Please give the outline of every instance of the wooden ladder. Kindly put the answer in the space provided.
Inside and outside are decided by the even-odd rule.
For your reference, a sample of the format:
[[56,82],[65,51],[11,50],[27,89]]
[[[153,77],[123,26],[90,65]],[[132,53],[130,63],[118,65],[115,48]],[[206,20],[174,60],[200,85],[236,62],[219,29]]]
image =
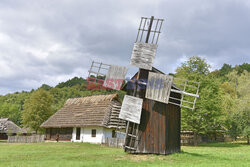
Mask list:
[[138,124],[131,122],[128,121],[127,123],[126,134],[125,139],[125,143],[124,145],[125,151],[134,152],[136,152],[139,141],[138,133],[139,131],[139,124]]

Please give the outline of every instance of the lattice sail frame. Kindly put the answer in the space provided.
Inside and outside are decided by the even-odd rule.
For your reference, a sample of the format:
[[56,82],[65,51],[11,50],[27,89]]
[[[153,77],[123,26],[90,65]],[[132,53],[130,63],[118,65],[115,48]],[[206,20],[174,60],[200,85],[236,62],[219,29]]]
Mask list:
[[[173,100],[172,102],[170,99],[169,103],[172,104],[182,107],[187,108],[193,110],[195,109],[195,105],[197,100],[198,97],[199,99],[199,92],[200,82],[192,81],[185,79],[178,78],[174,77],[173,84],[173,85],[177,87],[179,89],[171,89],[171,92],[173,92],[181,94],[181,99],[178,99],[172,96],[171,96],[168,98]],[[178,101],[180,102],[175,102]]]
[[[149,21],[150,23],[151,18],[145,17],[141,17],[140,25],[139,26],[137,35],[135,43],[136,42],[142,43],[143,41],[147,41],[147,43],[155,44],[157,45],[159,38],[159,36],[161,32],[162,24],[164,20],[165,19],[161,19],[155,18],[153,20],[153,24],[151,26],[150,32],[149,31],[150,25]],[[148,32],[149,33],[153,33],[153,36],[147,36]],[[145,32],[147,33],[144,33]]]
[[[162,19],[161,19],[142,17],[141,20],[138,31],[135,43],[134,44],[130,61],[130,64],[139,68],[148,70],[152,70],[152,68],[154,60],[156,54],[157,46],[158,41],[161,30],[162,24],[164,20]],[[149,36],[151,32],[153,35]],[[145,42],[141,42],[144,41],[145,39]]]
[[[197,82],[184,79],[178,78],[168,75],[149,72],[149,75],[147,83],[140,83],[147,86],[146,91],[146,98],[154,100],[168,104],[169,103],[175,105],[193,110],[195,109],[195,104],[199,96],[199,92],[200,82]],[[174,93],[182,94],[181,95],[181,99],[174,97]],[[153,82],[153,87],[152,85]]]
[[87,80],[87,89],[100,89],[104,88],[103,86],[104,80],[106,76],[107,71],[109,70],[110,66],[109,64],[106,64],[99,62],[92,61],[92,63],[89,71],[87,72],[89,72]]
[[126,67],[113,65],[92,61],[92,62],[89,72],[88,70],[89,74],[87,80],[87,89],[104,89],[106,88],[111,89],[120,90],[121,87],[126,75],[128,68]]

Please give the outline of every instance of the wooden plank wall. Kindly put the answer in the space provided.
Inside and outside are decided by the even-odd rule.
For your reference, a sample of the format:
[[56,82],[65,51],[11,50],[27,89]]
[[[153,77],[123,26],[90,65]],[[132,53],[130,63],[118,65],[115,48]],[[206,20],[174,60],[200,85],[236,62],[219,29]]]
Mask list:
[[7,140],[8,139],[8,135],[5,133],[0,133],[0,140]]
[[168,126],[167,131],[166,148],[166,154],[174,153],[176,152],[180,152],[180,122],[181,124],[180,118],[181,110],[180,112],[180,107],[175,105],[169,104],[167,106],[167,114],[166,118],[167,118],[166,122],[167,128]]
[[[144,99],[142,112],[141,119],[141,123],[139,127],[139,135],[140,139],[136,153],[141,153],[168,154],[176,152],[180,152],[180,107],[171,104],[167,104],[148,99]],[[178,94],[172,95],[178,98],[180,98]]]
[[55,141],[57,138],[57,132],[59,135],[59,141],[71,141],[72,137],[73,128],[47,128],[46,131],[46,140],[50,140]]
[[[142,112],[139,129],[139,141],[137,151],[134,153],[145,153],[164,154],[168,154],[176,152],[180,152],[180,123],[181,125],[180,118],[180,107],[172,104],[167,104],[148,99],[144,98],[143,101],[143,107]],[[145,97],[145,86],[140,85],[138,90],[136,94],[141,97]],[[148,74],[146,70],[140,69],[141,75],[139,76],[143,79],[148,78]],[[182,95],[175,93],[171,92],[170,96],[180,99]],[[127,90],[127,95],[132,95],[134,90]],[[168,100],[177,104],[181,102],[171,99]]]

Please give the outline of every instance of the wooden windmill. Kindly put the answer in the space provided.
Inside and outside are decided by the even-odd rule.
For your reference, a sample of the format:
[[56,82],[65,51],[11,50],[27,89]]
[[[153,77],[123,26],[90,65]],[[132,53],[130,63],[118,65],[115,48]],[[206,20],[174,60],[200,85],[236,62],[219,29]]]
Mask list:
[[[119,119],[127,121],[127,123],[124,148],[126,152],[135,153],[144,153],[167,154],[180,151],[180,108],[183,107],[191,109],[194,109],[196,100],[198,98],[199,82],[195,82],[173,77],[174,76],[167,75],[154,68],[153,64],[156,53],[159,37],[164,19],[157,19],[152,16],[151,18],[142,17],[140,23],[135,43],[132,52],[130,64],[139,68],[138,73],[127,83],[132,83],[133,87],[131,92],[125,95],[120,112]],[[127,72],[127,67],[108,65],[108,68],[102,67],[106,64],[99,63],[97,67],[93,61],[89,74],[88,82],[92,82],[90,73],[94,73],[99,76],[105,76],[105,81],[103,77],[100,81],[95,81],[100,86],[119,90]],[[104,70],[108,70],[107,74],[101,73],[102,68]],[[94,67],[98,68],[96,72],[92,71]],[[119,130],[119,122],[117,126]]]

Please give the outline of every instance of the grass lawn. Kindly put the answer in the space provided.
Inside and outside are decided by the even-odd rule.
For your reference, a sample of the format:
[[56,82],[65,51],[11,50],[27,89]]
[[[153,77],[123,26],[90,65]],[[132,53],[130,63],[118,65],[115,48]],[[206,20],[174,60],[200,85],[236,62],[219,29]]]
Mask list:
[[13,166],[21,166],[25,167],[34,166],[55,167],[59,166],[66,167],[70,166],[74,167],[83,166],[98,166],[102,167],[109,166],[113,166],[117,167],[122,166],[164,166],[215,166],[217,167],[222,166],[250,166],[250,146],[240,143],[214,143],[202,145],[196,147],[186,146],[182,146],[182,152],[165,156],[159,155],[132,155],[126,153],[121,149],[85,143],[34,143],[30,144],[12,143],[6,143],[0,142],[0,167]]

